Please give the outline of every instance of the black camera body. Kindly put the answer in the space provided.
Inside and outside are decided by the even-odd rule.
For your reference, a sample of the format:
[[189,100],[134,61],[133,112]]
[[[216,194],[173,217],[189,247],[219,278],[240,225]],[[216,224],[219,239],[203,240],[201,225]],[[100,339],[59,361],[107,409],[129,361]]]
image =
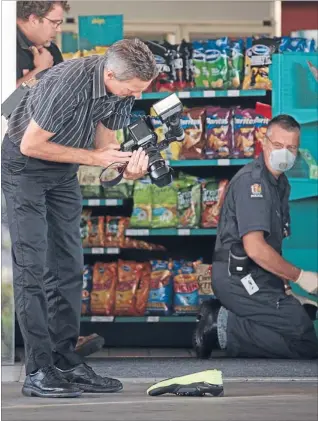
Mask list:
[[168,147],[170,143],[176,141],[183,142],[185,135],[180,123],[180,117],[183,107],[181,102],[176,94],[171,94],[166,98],[154,104],[153,108],[160,119],[166,130],[165,139],[159,143],[150,116],[143,117],[128,126],[128,140],[121,145],[121,150],[127,152],[133,152],[141,147],[145,151],[149,158],[148,170],[152,183],[160,187],[164,187],[172,182],[172,169],[167,165],[160,152]]

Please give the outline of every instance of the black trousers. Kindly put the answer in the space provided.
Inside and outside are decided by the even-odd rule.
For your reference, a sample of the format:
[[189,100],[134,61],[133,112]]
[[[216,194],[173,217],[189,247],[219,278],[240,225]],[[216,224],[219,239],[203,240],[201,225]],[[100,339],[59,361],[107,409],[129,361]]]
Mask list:
[[229,277],[227,273],[227,263],[215,262],[213,265],[212,286],[215,294],[223,306],[229,310],[227,332],[227,355],[233,357],[278,358],[303,359],[318,358],[318,341],[313,324],[303,306],[292,296],[287,296],[284,291],[283,282],[279,279],[261,270],[252,271],[252,276],[260,290],[250,296],[237,276]]
[[82,202],[77,176],[78,165],[60,164],[25,157],[15,145],[5,136],[2,146],[2,187],[6,202],[8,222],[12,245],[13,278],[15,309],[24,341],[26,374],[45,366],[55,364],[63,368],[81,363],[81,359],[74,351],[78,339],[80,323],[83,257],[80,234],[80,222]]

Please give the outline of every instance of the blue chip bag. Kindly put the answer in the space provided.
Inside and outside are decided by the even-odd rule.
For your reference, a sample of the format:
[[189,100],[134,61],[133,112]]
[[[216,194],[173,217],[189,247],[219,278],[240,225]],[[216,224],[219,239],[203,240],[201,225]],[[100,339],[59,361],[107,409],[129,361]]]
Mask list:
[[292,37],[286,36],[281,38],[281,40],[279,48],[279,52],[283,53],[286,52],[314,52],[315,50],[315,43],[314,39],[310,40],[305,38],[297,37]]
[[173,271],[174,303],[173,307],[175,315],[192,315],[197,314],[199,307],[199,290],[198,279],[192,262],[182,261],[180,262],[174,262],[173,267]]
[[170,266],[168,261],[152,260],[151,265],[152,269],[150,279],[150,288],[146,312],[147,315],[167,315],[171,314],[172,309],[172,305],[173,287]]
[[83,271],[83,276],[82,297],[81,315],[86,315],[90,314],[91,311],[90,306],[90,296],[92,289],[93,268],[89,265],[85,265]]

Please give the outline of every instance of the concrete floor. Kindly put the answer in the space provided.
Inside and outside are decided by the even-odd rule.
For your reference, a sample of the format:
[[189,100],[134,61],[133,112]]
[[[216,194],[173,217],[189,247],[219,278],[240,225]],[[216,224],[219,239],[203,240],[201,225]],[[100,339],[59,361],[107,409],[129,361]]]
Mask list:
[[225,397],[219,398],[189,398],[164,395],[160,397],[148,397],[145,392],[150,383],[140,384],[137,379],[135,383],[131,382],[124,384],[124,389],[121,393],[105,395],[87,395],[74,399],[56,399],[26,398],[21,395],[21,383],[2,383],[2,421],[67,421],[71,420],[82,421],[134,421],[164,421],[203,421],[207,420],[230,421],[318,421],[317,382],[261,382],[255,383],[224,382]]

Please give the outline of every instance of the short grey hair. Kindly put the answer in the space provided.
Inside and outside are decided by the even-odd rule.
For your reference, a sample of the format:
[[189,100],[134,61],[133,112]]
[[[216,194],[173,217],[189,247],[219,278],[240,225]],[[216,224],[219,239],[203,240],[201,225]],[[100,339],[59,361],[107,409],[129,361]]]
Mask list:
[[125,81],[137,78],[143,81],[150,81],[157,77],[158,73],[155,58],[153,54],[145,43],[138,39],[124,39],[115,43],[109,47],[105,55],[105,69],[113,72],[116,78],[120,81]]
[[272,127],[276,125],[285,130],[289,132],[300,132],[301,127],[297,120],[290,115],[285,114],[281,114],[276,116],[269,122],[267,129],[267,135],[270,135]]

